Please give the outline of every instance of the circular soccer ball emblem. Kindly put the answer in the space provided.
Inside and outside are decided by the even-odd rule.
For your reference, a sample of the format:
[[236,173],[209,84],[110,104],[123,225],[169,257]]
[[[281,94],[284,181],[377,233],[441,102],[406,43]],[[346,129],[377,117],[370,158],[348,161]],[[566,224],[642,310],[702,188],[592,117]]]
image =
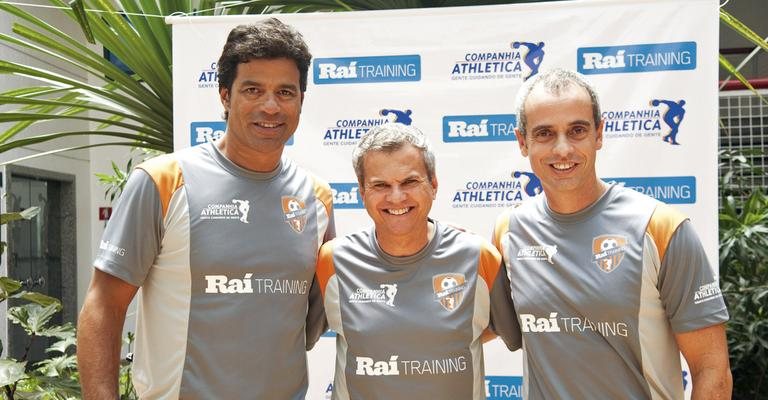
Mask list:
[[604,240],[603,240],[600,246],[603,251],[610,249],[615,248],[619,246],[617,240],[613,239],[606,239]]
[[444,278],[441,283],[441,289],[445,290],[459,285],[459,283],[456,278],[450,276]]

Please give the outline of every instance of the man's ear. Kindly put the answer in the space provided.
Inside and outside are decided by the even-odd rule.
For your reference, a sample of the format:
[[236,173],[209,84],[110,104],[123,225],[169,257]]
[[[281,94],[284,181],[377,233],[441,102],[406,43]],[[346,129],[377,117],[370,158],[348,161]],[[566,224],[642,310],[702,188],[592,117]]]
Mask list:
[[602,148],[603,140],[603,131],[605,119],[601,119],[597,128],[596,135],[596,149],[599,149],[598,150]]
[[222,104],[225,108],[228,112],[229,111],[230,103],[230,99],[229,90],[226,88],[220,88],[219,90],[220,100]]
[[521,132],[519,128],[515,128],[514,130],[521,153],[524,157],[527,157],[528,155],[527,143],[526,142],[525,137]]

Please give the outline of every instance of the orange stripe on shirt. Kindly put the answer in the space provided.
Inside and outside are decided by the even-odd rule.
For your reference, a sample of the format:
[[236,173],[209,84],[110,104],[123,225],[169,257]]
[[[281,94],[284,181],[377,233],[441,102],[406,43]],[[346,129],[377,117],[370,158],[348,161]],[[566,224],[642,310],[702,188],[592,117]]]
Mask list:
[[480,252],[478,274],[484,279],[489,290],[491,290],[499,272],[501,263],[501,256],[498,250],[492,246],[486,241],[482,239]]
[[175,191],[184,184],[183,176],[179,165],[176,159],[170,154],[156,157],[146,161],[135,168],[141,169],[147,172],[154,182],[159,193],[162,209],[163,218],[165,218],[169,206],[170,200]]
[[501,245],[501,239],[504,234],[506,234],[509,229],[509,222],[512,209],[507,209],[497,218],[494,231],[492,238],[493,245],[502,252]]
[[316,274],[323,298],[325,298],[326,287],[329,280],[335,273],[335,269],[333,261],[333,248],[335,241],[335,239],[322,245],[318,255],[316,269]]
[[672,236],[681,223],[688,218],[685,215],[673,208],[665,204],[659,204],[654,211],[647,226],[646,231],[651,237],[657,248],[659,256],[659,260],[663,261],[667,248]]
[[321,201],[325,207],[328,218],[330,218],[332,214],[332,205],[333,207],[332,193],[329,185],[325,182],[313,176],[312,178],[314,183],[314,193],[317,199]]

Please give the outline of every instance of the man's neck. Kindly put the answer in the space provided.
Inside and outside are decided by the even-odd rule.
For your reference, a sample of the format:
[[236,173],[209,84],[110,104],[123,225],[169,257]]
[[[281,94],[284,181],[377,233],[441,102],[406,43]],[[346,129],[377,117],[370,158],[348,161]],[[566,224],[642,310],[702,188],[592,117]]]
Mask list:
[[556,193],[548,193],[545,187],[545,194],[549,208],[553,211],[559,214],[572,214],[584,210],[596,202],[606,191],[608,187],[602,180],[596,179],[593,185],[573,191]]
[[435,224],[431,221],[427,221],[426,227],[423,231],[415,233],[406,237],[383,237],[376,232],[376,238],[381,250],[391,256],[400,257],[406,257],[416,254],[427,246],[433,238],[435,234]]
[[226,136],[219,141],[215,143],[218,148],[224,157],[241,168],[254,172],[266,173],[274,171],[278,167],[282,155],[282,151],[267,154],[250,151],[246,148],[242,146],[236,146],[226,140]]

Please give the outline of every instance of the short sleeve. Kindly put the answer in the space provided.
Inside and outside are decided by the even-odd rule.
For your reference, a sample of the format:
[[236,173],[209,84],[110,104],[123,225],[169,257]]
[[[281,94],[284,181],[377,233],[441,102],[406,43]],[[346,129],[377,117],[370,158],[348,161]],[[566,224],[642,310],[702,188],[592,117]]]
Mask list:
[[722,323],[728,320],[728,313],[720,289],[718,279],[707,258],[700,241],[689,221],[685,220],[680,224],[671,237],[661,262],[658,284],[662,302],[673,330],[677,333],[686,332]]
[[160,250],[163,230],[162,214],[163,214],[159,193],[153,179],[143,170],[137,169],[132,172],[108,222],[104,233],[98,245],[97,255],[94,262],[95,267],[128,283],[137,286],[141,286]]

